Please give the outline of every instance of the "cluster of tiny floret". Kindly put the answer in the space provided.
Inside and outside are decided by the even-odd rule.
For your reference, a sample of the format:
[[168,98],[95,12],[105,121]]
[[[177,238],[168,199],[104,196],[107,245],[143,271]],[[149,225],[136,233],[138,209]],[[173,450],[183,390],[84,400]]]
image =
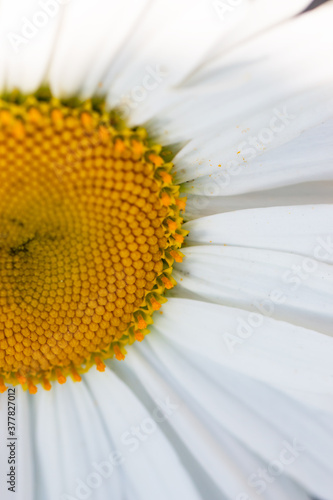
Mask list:
[[103,359],[114,356],[121,360],[126,352],[124,345],[144,338],[153,311],[160,308],[164,291],[175,284],[171,274],[173,260],[182,260],[178,250],[184,238],[179,211],[183,206],[169,172],[172,165],[164,161],[160,147],[149,146],[144,129],[133,130],[114,125],[109,115],[89,104],[72,107],[55,100],[41,101],[30,99],[21,104],[0,101],[0,386],[5,390],[5,382],[19,383],[36,393],[36,384],[41,383],[48,389],[52,380],[57,379],[61,384],[69,374],[75,380],[80,380],[80,374],[95,363],[100,370],[104,369]]

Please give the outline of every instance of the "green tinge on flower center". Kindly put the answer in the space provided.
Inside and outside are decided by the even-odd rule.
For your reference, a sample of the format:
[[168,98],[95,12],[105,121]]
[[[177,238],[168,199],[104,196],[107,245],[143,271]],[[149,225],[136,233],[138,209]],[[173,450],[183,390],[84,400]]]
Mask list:
[[61,101],[46,93],[27,97],[15,93],[0,99],[0,392],[6,390],[6,383],[21,384],[32,393],[37,392],[36,384],[42,383],[45,389],[51,389],[50,381],[65,382],[67,375],[79,382],[81,374],[95,364],[100,372],[106,368],[102,360],[115,356],[119,361],[126,355],[125,345],[144,338],[154,310],[158,310],[165,301],[164,292],[176,284],[171,275],[173,262],[183,259],[179,249],[186,233],[181,228],[180,210],[185,208],[184,199],[179,199],[179,187],[174,185],[170,171],[173,164],[165,161],[165,153],[159,145],[151,145],[144,128],[128,129],[115,113],[106,112],[103,102],[95,100],[85,102]]

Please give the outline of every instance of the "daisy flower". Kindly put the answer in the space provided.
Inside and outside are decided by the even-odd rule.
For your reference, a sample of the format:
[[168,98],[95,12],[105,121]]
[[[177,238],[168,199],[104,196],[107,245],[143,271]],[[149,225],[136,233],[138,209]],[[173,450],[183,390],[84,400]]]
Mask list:
[[333,342],[332,130],[333,126],[332,1],[304,13],[310,3],[302,0],[179,0],[125,0],[121,2],[101,0],[1,0],[0,5],[0,392],[0,497],[24,500],[261,500],[332,500],[333,487]]

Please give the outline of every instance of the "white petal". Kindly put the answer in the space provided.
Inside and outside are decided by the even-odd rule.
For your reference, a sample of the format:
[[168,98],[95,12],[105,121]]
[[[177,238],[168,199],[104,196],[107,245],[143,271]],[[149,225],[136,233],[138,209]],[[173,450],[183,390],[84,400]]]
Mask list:
[[[121,100],[129,113],[131,123],[142,123],[162,109],[170,97],[169,87],[180,85],[198,67],[223,47],[227,50],[263,29],[302,10],[309,3],[304,1],[294,2],[292,6],[286,2],[270,2],[269,9],[262,0],[252,2],[244,0],[235,7],[229,7],[225,16],[219,7],[220,1],[200,0],[194,4],[188,0],[182,0],[174,4],[161,0],[157,0],[153,5],[129,40],[107,76],[105,86],[110,86],[110,105],[118,105]],[[148,81],[150,72],[147,68],[155,68],[156,64],[168,69],[162,78]]]
[[[222,365],[261,381],[316,407],[333,412],[333,371],[332,367],[333,341],[331,337],[255,313],[250,313],[240,309],[185,299],[170,298],[158,322],[155,326],[159,333],[182,347],[200,353],[203,357],[214,360]],[[178,318],[176,324],[174,318]]]
[[[84,450],[85,466],[81,471],[82,477],[87,483],[90,474],[98,473],[101,477],[102,481],[97,491],[94,495],[102,500],[109,494],[113,498],[118,498],[122,496],[124,488],[121,468],[114,464],[115,455],[116,451],[108,433],[105,429],[102,417],[97,405],[93,392],[90,392],[84,380],[83,383],[69,385],[72,403],[76,410],[74,415],[76,426],[75,432],[79,442],[84,442]],[[70,428],[71,435],[67,441],[73,443],[74,428]],[[85,472],[87,472],[88,476],[85,476]]]
[[[140,353],[133,349],[130,354],[129,363],[134,372],[149,393],[153,396],[157,390],[167,392],[170,396],[170,400],[179,402],[180,408],[171,415],[168,421],[175,431],[220,488],[227,498],[237,498],[248,494],[251,499],[264,498],[268,500],[279,499],[289,499],[287,492],[293,490],[296,498],[308,498],[297,487],[293,488],[290,482],[278,481],[272,488],[268,488],[263,497],[259,496],[253,488],[249,485],[248,480],[249,475],[264,464],[240,445],[238,441],[234,439],[226,432],[214,423],[191,398],[189,393],[183,390],[178,382],[156,356],[154,352],[149,353],[149,349],[145,346],[140,347]],[[141,357],[143,352],[145,358]]]
[[[120,51],[124,41],[130,34],[132,29],[139,20],[139,16],[147,4],[147,0],[125,0],[121,2],[112,2],[104,0],[97,0],[93,4],[88,0],[72,1],[66,7],[59,37],[56,46],[50,69],[49,76],[51,87],[56,94],[67,95],[78,93],[86,97],[90,94],[95,93],[101,83],[105,66],[110,65],[115,54]],[[100,90],[106,92],[105,88]]]
[[[39,480],[36,485],[36,498],[39,500],[43,498],[48,498],[51,500],[58,498],[60,493],[65,493],[62,488],[63,484],[63,470],[62,466],[63,460],[61,447],[60,434],[61,430],[58,422],[56,390],[48,391],[40,390],[32,400],[35,418],[34,422],[35,436],[36,468],[39,472]],[[66,386],[60,388],[66,391]]]
[[[135,493],[135,498],[141,499],[152,498],[166,499],[170,498],[171,493],[187,500],[199,500],[192,483],[179,459],[165,437],[154,416],[149,414],[137,398],[129,389],[111,370],[107,369],[106,373],[102,375],[93,370],[88,373],[85,378],[98,403],[104,424],[115,446],[122,458],[120,466],[125,476],[125,481],[130,482]],[[164,395],[159,395],[164,399]]]
[[43,3],[37,0],[18,0],[14,2],[10,0],[2,0],[0,7],[0,33],[2,41],[2,57],[0,54],[0,63],[1,71],[0,84],[2,89],[10,90],[17,88],[26,93],[35,91],[41,84],[45,83],[46,74],[51,60],[53,49],[65,7],[57,2],[43,7]]
[[333,310],[332,305],[333,283],[333,266],[293,254],[241,247],[220,246],[219,245],[184,248],[185,259],[180,265],[176,264],[174,276],[178,284],[174,291],[175,296],[181,297],[189,295],[210,302],[241,308],[321,332],[333,336]]
[[[300,0],[289,2],[286,0],[271,0],[269,3],[265,0],[255,0],[252,2],[239,1],[233,2],[227,2],[216,0],[212,5],[220,19],[225,26],[224,35],[220,43],[216,46],[213,54],[211,54],[211,58],[215,57],[219,54],[228,52],[234,46],[247,43],[250,38],[256,36],[265,29],[266,30],[284,20],[292,17],[296,14],[301,12],[311,3],[308,1]],[[238,14],[238,21],[236,30],[230,21]],[[197,77],[200,77],[200,72],[196,72],[191,78],[188,83],[193,83]]]
[[[210,366],[212,362],[204,363],[201,357],[179,350],[174,349],[157,334],[146,337],[152,347],[154,355],[162,365],[162,369],[171,374],[176,383],[187,397],[193,398],[200,408],[227,431],[257,454],[269,465],[282,456],[281,451],[285,446],[286,440],[299,446],[295,456],[289,456],[289,464],[282,465],[282,471],[295,479],[314,495],[328,497],[333,485],[332,473],[333,447],[332,437],[327,433],[323,432],[315,420],[316,416],[303,407],[299,408],[291,401],[278,395],[276,397],[279,407],[273,405],[275,392],[258,383],[237,375],[220,367]],[[298,408],[297,417],[297,427],[294,422],[288,423],[278,429],[272,425],[271,420],[278,420],[272,414],[285,411],[287,417],[289,406],[292,419],[294,407]],[[262,406],[262,394],[270,399],[269,418],[265,419],[261,413],[261,407],[264,406],[263,413],[267,412],[267,400]],[[306,424],[311,424],[315,436],[307,432],[299,432],[303,417]]]
[[[110,88],[109,102],[112,107],[120,104],[127,105],[131,123],[142,123],[149,116],[160,108],[168,92],[169,88],[179,84],[204,58],[216,41],[220,39],[223,27],[211,3],[206,0],[198,0],[195,4],[189,0],[181,0],[175,3],[164,0],[155,0],[150,6],[137,28],[110,70],[108,74],[104,85]],[[155,72],[155,68],[162,68],[161,74]]]
[[[165,394],[175,409],[168,418],[168,422],[190,450],[200,464],[215,482],[222,492],[231,498],[242,492],[250,494],[250,490],[246,482],[246,477],[242,468],[236,465],[233,456],[217,444],[209,430],[208,426],[201,422],[197,415],[197,412],[192,412],[184,400],[173,389],[165,380],[165,377],[161,378],[148,362],[143,359],[141,354],[137,350],[131,349],[128,360],[131,367],[137,375],[147,391],[155,399],[157,394]],[[255,494],[252,500],[257,500],[258,496]]]
[[242,246],[276,250],[299,254],[313,258],[320,261],[332,263],[333,259],[333,242],[331,237],[333,218],[333,205],[315,205],[311,206],[277,207],[245,210],[210,216],[189,222],[184,225],[184,229],[189,230],[188,243],[193,244],[212,244]]
[[[285,79],[287,73],[279,74],[280,69],[285,68],[294,73],[295,83],[299,84],[302,77],[298,71],[303,70],[307,71],[307,76],[311,79],[309,68],[306,70],[306,60],[307,56],[320,67],[325,60],[324,53],[320,53],[321,42],[325,40],[332,41],[332,37],[327,31],[332,13],[332,7],[329,3],[300,16],[290,15],[290,19],[285,22],[264,31],[253,37],[245,43],[237,44],[230,50],[234,40],[224,46],[219,46],[219,55],[203,67],[191,79],[188,83],[191,86],[209,82],[211,84],[217,83],[220,78],[219,71],[228,69],[229,75],[225,78],[245,77],[258,79],[263,76],[262,70],[266,71],[269,69],[273,72],[267,76],[271,84],[273,73],[281,81]],[[263,0],[259,2],[254,2],[252,14],[262,18],[270,11],[272,18],[276,14],[273,10],[277,8],[277,1],[268,3]],[[296,12],[300,6],[290,2],[288,6]],[[316,33],[319,39],[308,41],[306,33],[310,39]],[[299,68],[292,66],[296,57],[299,62]],[[256,8],[265,9],[265,13],[255,13]],[[234,34],[235,38],[242,38],[242,34]],[[285,2],[280,2],[281,9],[285,8]],[[290,50],[290,43],[294,43],[294,50]],[[312,78],[317,78],[314,74]]]
[[[316,127],[308,129],[309,124],[295,114],[286,113],[287,119],[291,116],[295,122],[288,130],[286,139],[289,141],[280,145],[281,135],[273,131],[269,124],[274,117],[280,115],[277,107],[271,114],[271,118],[267,117],[266,127],[253,127],[249,121],[246,128],[241,127],[243,134],[240,129],[234,129],[239,138],[228,141],[228,132],[216,142],[216,151],[210,142],[208,148],[213,148],[208,152],[204,146],[199,153],[210,158],[206,165],[193,171],[194,158],[192,154],[184,157],[185,164],[192,162],[192,170],[185,168],[184,175],[193,178],[200,170],[199,177],[186,183],[183,187],[187,192],[209,196],[227,196],[281,187],[301,182],[318,181],[333,181],[333,167],[332,163],[333,147],[331,139],[333,132],[333,119]],[[320,115],[316,116],[315,108],[310,104],[308,110],[312,120],[322,121]],[[300,137],[292,138],[293,133],[300,133]],[[223,145],[225,139],[229,145]],[[178,172],[182,178],[182,169]],[[284,126],[280,120],[280,128]],[[254,134],[254,130],[260,132]]]
[[[88,392],[84,382],[75,385],[70,380],[63,386],[54,383],[51,393],[40,390],[33,401],[36,406],[36,436],[37,466],[41,479],[38,483],[40,500],[45,498],[57,500],[63,496],[75,497],[93,492],[95,500],[103,500],[110,492],[114,498],[121,496],[120,472],[118,466],[112,469],[109,464],[101,473],[101,463],[110,461],[110,455],[115,451],[112,443],[109,439],[92,395]],[[94,488],[98,483],[98,489]],[[100,478],[96,477],[98,473]]]
[[[323,117],[332,117],[331,107],[324,107],[324,100],[332,99],[333,68],[326,64],[333,47],[333,36],[329,27],[333,16],[333,6],[328,4],[265,33],[251,42],[228,52],[216,62],[214,68],[202,68],[198,85],[178,89],[173,93],[173,97],[163,111],[159,115],[159,119],[149,123],[150,131],[163,143],[176,143],[193,139],[177,159],[183,161],[176,167],[182,169],[188,167],[187,160],[196,159],[196,176],[212,162],[212,166],[218,170],[218,165],[234,159],[237,152],[233,146],[245,140],[241,132],[250,127],[250,134],[256,135],[269,126],[274,117],[274,108],[282,112],[285,106],[287,111],[296,117],[283,128],[276,121],[275,136],[271,142],[275,144],[283,144],[288,138],[297,137],[305,127],[319,125]],[[297,47],[293,50],[289,49],[297,39]],[[227,157],[220,155],[227,146]],[[313,117],[307,108],[311,103]],[[228,148],[230,139],[232,148]],[[322,114],[319,119],[319,110]],[[189,172],[187,179],[191,178]]]
[[[321,182],[308,182],[275,189],[256,192],[252,192],[240,195],[228,196],[210,196],[192,195],[188,196],[186,208],[186,218],[190,220],[210,215],[247,208],[258,208],[297,205],[327,204],[332,202],[333,181],[325,181]],[[298,180],[302,183],[302,177]]]

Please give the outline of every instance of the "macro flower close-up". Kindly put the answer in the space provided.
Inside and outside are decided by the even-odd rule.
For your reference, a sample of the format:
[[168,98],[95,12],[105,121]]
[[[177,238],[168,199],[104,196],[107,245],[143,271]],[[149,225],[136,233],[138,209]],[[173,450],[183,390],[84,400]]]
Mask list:
[[333,1],[278,0],[0,0],[0,500],[333,500],[333,64]]

